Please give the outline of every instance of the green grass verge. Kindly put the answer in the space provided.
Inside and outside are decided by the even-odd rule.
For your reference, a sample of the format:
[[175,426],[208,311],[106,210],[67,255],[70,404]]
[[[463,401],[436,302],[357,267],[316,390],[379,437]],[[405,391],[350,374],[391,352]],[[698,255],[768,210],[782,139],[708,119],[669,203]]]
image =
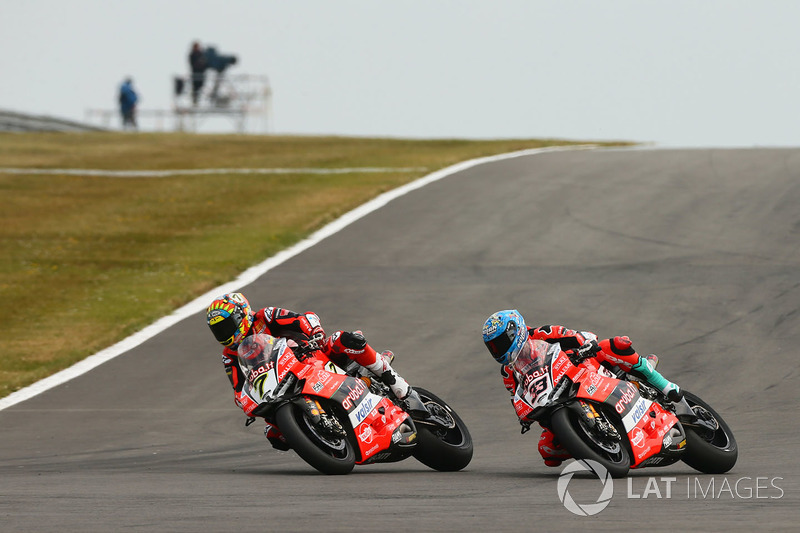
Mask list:
[[[424,167],[425,171],[338,174],[204,175],[157,178],[119,178],[49,175],[17,175],[0,172],[0,194],[3,206],[0,216],[0,300],[6,304],[0,343],[0,398],[65,368],[139,330],[201,294],[236,277],[240,272],[298,241],[348,211],[378,195],[438,169],[468,159],[529,148],[576,143],[554,140],[421,140],[360,138],[108,133],[74,134],[33,133],[29,134],[0,134],[0,167],[105,169],[116,170],[229,168],[275,168]],[[46,332],[53,343],[43,346],[35,331]]]

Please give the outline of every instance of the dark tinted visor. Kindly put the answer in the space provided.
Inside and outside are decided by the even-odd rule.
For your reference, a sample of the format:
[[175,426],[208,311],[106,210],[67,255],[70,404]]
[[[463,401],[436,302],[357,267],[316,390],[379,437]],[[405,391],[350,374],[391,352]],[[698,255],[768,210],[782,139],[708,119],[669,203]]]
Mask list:
[[230,345],[233,341],[233,338],[239,327],[233,317],[228,317],[210,326],[210,328],[216,339],[222,344],[226,346]]
[[499,361],[512,345],[516,336],[517,328],[516,324],[510,322],[505,332],[500,333],[496,338],[490,340],[485,343],[490,352],[495,359]]

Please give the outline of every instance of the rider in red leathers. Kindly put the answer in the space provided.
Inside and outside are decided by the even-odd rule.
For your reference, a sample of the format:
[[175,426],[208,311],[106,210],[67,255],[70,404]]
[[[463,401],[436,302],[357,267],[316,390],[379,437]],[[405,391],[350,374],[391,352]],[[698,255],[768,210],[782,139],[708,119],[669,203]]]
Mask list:
[[[234,391],[236,404],[242,408],[240,397],[245,377],[237,359],[237,348],[244,338],[252,334],[265,333],[275,337],[284,337],[323,353],[333,362],[342,367],[351,359],[374,374],[389,387],[398,399],[409,399],[416,394],[406,381],[394,371],[390,364],[393,354],[389,351],[378,353],[369,345],[361,332],[337,331],[327,338],[317,315],[311,312],[300,314],[283,308],[269,307],[253,312],[247,299],[240,293],[228,293],[214,300],[207,309],[207,323],[218,341],[223,345],[222,361]],[[266,420],[265,436],[276,449],[285,450],[289,448],[279,429]]]
[[[537,327],[527,327],[521,314],[515,310],[505,310],[491,315],[484,324],[483,333],[484,342],[495,359],[502,364],[501,373],[505,387],[514,396],[518,383],[513,367],[514,362],[521,351],[533,340],[541,340],[551,343],[558,343],[563,351],[573,351],[583,357],[594,355],[598,363],[604,363],[606,367],[616,367],[638,379],[643,379],[661,391],[673,402],[681,401],[683,395],[679,387],[662,376],[654,367],[652,362],[658,362],[655,356],[641,357],[634,349],[628,336],[619,336],[598,341],[596,334],[586,331],[572,330],[560,325],[548,325]],[[556,467],[571,456],[556,440],[553,433],[548,428],[543,428],[538,447],[546,465]],[[530,426],[530,421],[521,419],[520,423],[526,428]]]

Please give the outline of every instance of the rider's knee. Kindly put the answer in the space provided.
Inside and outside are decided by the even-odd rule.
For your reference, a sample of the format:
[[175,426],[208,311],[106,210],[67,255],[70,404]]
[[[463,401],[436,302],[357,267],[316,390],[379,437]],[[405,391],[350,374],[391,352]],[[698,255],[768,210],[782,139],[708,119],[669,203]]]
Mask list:
[[366,347],[367,343],[366,339],[360,331],[349,332],[343,331],[340,337],[340,341],[343,347],[347,349],[361,351]]

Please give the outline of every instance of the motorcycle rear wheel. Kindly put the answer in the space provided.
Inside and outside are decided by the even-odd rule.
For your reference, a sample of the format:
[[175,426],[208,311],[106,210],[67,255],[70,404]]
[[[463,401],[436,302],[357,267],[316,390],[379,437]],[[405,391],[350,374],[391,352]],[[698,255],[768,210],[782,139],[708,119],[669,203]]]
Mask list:
[[320,472],[331,475],[340,475],[349,473],[353,470],[355,463],[355,453],[352,445],[348,438],[336,439],[327,438],[314,431],[313,426],[305,417],[303,411],[293,403],[287,403],[279,408],[276,412],[275,417],[277,424],[292,449],[305,461]]
[[413,453],[414,457],[422,463],[435,470],[442,471],[459,471],[466,467],[471,461],[473,454],[473,444],[470,433],[461,418],[449,406],[446,402],[431,392],[421,388],[413,387],[423,402],[435,418],[444,422],[441,426],[434,426],[420,422],[416,423],[418,441]]
[[738,448],[731,429],[719,414],[710,407],[707,403],[697,396],[684,390],[684,397],[692,408],[700,407],[706,411],[716,420],[718,427],[715,431],[694,428],[685,424],[687,446],[682,459],[687,465],[701,472],[709,474],[722,474],[732,469],[738,458]]
[[588,432],[582,429],[577,415],[570,408],[560,408],[552,415],[551,422],[552,430],[560,442],[575,459],[583,459],[590,460],[600,463],[612,477],[617,478],[626,476],[629,470],[631,461],[626,445],[620,441],[618,449],[615,453],[611,453],[601,447],[589,436]]

